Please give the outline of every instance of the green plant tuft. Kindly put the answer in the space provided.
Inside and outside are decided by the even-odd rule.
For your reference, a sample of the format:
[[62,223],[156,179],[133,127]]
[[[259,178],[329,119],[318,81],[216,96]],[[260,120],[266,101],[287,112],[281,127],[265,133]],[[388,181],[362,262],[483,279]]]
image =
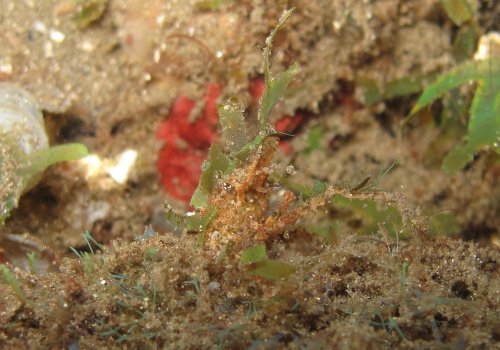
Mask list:
[[472,81],[476,81],[476,88],[473,100],[469,111],[470,115],[465,141],[451,150],[444,160],[443,169],[448,172],[456,172],[464,168],[466,164],[472,160],[475,153],[485,149],[493,150],[500,155],[500,63],[498,59],[491,58],[486,60],[476,61],[468,61],[454,68],[440,76],[435,82],[427,86],[412,110],[409,117],[404,120],[405,124],[411,117],[447,92],[461,85]]

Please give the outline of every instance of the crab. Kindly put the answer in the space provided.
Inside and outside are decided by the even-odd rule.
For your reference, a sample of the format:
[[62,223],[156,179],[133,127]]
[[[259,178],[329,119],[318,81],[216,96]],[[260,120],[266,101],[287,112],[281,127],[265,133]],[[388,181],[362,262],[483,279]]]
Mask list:
[[[263,142],[245,166],[237,170],[232,174],[226,177],[222,177],[216,191],[212,195],[209,206],[218,208],[218,213],[210,223],[205,232],[205,247],[208,251],[217,252],[224,251],[229,252],[227,248],[231,251],[237,252],[257,243],[267,243],[279,238],[284,232],[308,212],[303,205],[294,206],[297,200],[295,194],[288,190],[280,190],[278,193],[269,178],[273,168],[273,158],[278,146],[278,137],[269,135]],[[280,197],[278,204],[273,204],[277,193]]]

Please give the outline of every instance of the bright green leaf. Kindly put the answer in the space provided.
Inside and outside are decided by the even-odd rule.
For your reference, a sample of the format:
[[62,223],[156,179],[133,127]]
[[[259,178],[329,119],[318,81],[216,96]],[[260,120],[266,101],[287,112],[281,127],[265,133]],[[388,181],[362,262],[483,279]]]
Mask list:
[[500,63],[493,60],[486,60],[482,61],[469,61],[454,68],[442,75],[433,83],[426,87],[424,91],[411,111],[410,116],[412,116],[436,99],[442,96],[446,92],[465,83],[473,81],[489,79],[489,76],[493,74],[498,74],[500,69]]
[[416,113],[446,92],[465,83],[476,81],[477,86],[470,110],[470,118],[465,143],[457,146],[448,154],[443,164],[443,170],[450,172],[455,172],[461,170],[473,157],[474,153],[484,148],[491,148],[500,154],[500,62],[496,58],[479,61],[469,61],[454,68],[446,73],[426,88],[415,105],[406,121]]
[[2,165],[0,168],[0,177],[5,185],[0,187],[0,225],[2,225],[11,212],[18,204],[21,195],[33,187],[40,178],[42,172],[52,165],[63,161],[79,159],[87,155],[88,151],[84,145],[78,144],[69,144],[56,146],[26,154],[17,145],[17,141],[13,135],[3,133],[0,137],[6,140],[3,144],[4,151],[0,156],[0,162]]
[[488,147],[500,154],[500,69],[496,72],[492,73],[492,77],[478,82],[478,86],[476,90],[470,111],[470,117],[466,142],[454,148],[445,159],[443,165],[443,169],[449,172],[455,172],[460,170],[469,162],[473,159],[474,153]]
[[88,155],[88,149],[82,144],[75,143],[73,144],[67,144],[55,146],[33,153],[28,156],[28,165],[18,171],[20,175],[28,178],[46,170],[50,166],[65,161],[77,160]]
[[464,145],[459,144],[454,147],[447,155],[443,161],[442,168],[446,171],[451,173],[460,171],[465,165],[473,160],[474,156],[474,148],[464,147]]

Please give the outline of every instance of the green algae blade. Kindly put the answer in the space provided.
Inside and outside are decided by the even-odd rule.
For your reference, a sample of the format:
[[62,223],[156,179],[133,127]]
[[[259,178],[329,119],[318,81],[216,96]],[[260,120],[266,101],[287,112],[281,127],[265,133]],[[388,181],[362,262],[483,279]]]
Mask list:
[[266,248],[264,244],[259,244],[248,248],[244,250],[243,251],[241,255],[240,262],[243,264],[247,264],[257,262],[262,260],[266,258]]
[[475,153],[483,149],[491,149],[500,154],[500,61],[493,59],[478,61],[469,61],[454,68],[440,76],[437,80],[426,88],[411,111],[410,116],[406,118],[405,123],[415,114],[448,91],[463,84],[475,81],[477,86],[470,109],[470,115],[465,142],[457,146],[448,154],[443,163],[443,169],[448,172],[456,172],[461,170],[466,164],[472,160]]
[[270,60],[273,40],[277,32],[286,22],[294,10],[293,8],[283,13],[277,25],[266,39],[266,46],[264,49],[264,62],[265,84],[265,88],[258,114],[259,132],[264,133],[268,131],[269,126],[268,121],[269,115],[272,109],[280,99],[282,99],[288,86],[292,80],[300,71],[300,67],[297,62],[293,63],[287,70],[274,77],[271,75]]
[[453,21],[454,24],[459,26],[464,23],[470,21],[474,17],[474,13],[473,9],[467,0],[439,0],[449,18]]
[[45,170],[52,165],[66,161],[71,161],[80,159],[88,155],[88,149],[82,144],[75,143],[71,144],[67,144],[55,146],[39,151],[28,156],[27,166],[20,169],[18,173],[22,176],[31,177]]
[[292,80],[300,71],[300,66],[296,61],[284,72],[280,73],[275,77],[266,78],[266,86],[258,116],[259,124],[259,130],[264,133],[268,127],[268,120],[270,112],[279,100],[283,98],[285,91]]
[[202,166],[202,174],[197,187],[191,199],[191,205],[196,208],[203,208],[207,206],[208,202],[208,198],[212,191],[216,177],[221,175],[226,170],[230,163],[229,157],[223,153],[221,146],[214,143],[210,149],[209,160],[205,161]]
[[278,280],[289,276],[295,272],[295,268],[289,264],[280,261],[270,260],[262,260],[255,263],[255,267],[249,271],[250,274],[271,280]]

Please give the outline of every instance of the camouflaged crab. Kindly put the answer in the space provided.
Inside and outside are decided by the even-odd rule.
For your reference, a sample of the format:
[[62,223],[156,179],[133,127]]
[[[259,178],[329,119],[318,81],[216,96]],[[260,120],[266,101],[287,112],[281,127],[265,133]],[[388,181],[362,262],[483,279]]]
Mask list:
[[278,171],[273,159],[277,148],[280,134],[269,125],[268,118],[273,106],[283,97],[287,87],[300,70],[299,65],[295,62],[285,71],[275,76],[271,75],[269,59],[274,36],[290,15],[293,10],[285,11],[278,24],[267,39],[264,54],[265,90],[260,102],[258,117],[259,129],[254,139],[249,138],[245,121],[243,106],[232,100],[218,106],[218,112],[227,151],[220,144],[212,144],[209,153],[209,159],[203,163],[201,177],[190,203],[196,210],[185,215],[178,214],[167,204],[165,208],[167,219],[178,228],[182,228],[189,232],[198,232],[200,242],[207,257],[218,260],[222,257],[229,257],[233,261],[239,261],[252,267],[246,270],[258,276],[270,279],[285,277],[294,271],[293,267],[283,262],[267,259],[265,246],[289,233],[300,234],[305,232],[304,228],[297,227],[296,223],[309,214],[315,213],[330,202],[334,196],[362,199],[367,198],[382,198],[387,202],[391,201],[384,192],[362,191],[367,181],[348,189],[317,184],[306,194],[302,192],[300,200],[291,190],[276,190],[276,180],[283,177]]

